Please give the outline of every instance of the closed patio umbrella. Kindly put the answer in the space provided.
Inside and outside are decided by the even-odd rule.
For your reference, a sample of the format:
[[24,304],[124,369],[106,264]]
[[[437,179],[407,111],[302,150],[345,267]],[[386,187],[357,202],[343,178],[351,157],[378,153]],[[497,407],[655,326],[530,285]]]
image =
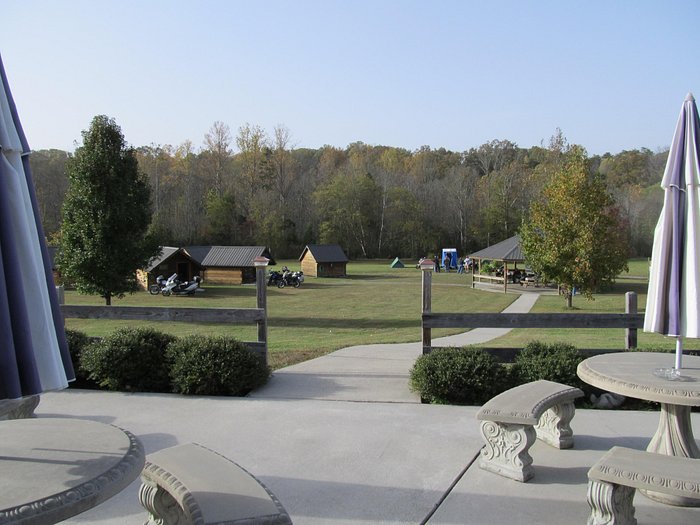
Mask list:
[[0,399],[14,399],[43,392],[67,387],[68,381],[75,378],[67,345],[42,226],[39,219],[38,208],[28,160],[29,149],[8,84],[3,64],[0,58],[0,372]]
[[682,368],[683,337],[700,338],[700,168],[699,164],[700,138],[700,122],[694,97],[689,93],[683,104],[670,149],[661,186],[664,190],[664,204],[655,230],[644,324],[644,331],[676,337],[676,350],[675,369]]

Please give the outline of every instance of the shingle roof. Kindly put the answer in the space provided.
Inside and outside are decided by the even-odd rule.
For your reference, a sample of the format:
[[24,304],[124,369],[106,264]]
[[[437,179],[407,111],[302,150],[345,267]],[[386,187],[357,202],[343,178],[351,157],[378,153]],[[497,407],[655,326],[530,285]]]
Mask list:
[[494,260],[499,260],[513,262],[524,262],[525,259],[521,249],[519,234],[510,238],[488,247],[472,254],[469,257],[476,258]]
[[146,267],[146,271],[149,272],[153,271],[153,270],[181,249],[176,247],[162,246],[160,255],[159,255],[151,259],[148,263]]
[[300,261],[304,256],[307,250],[311,253],[314,259],[319,263],[342,262],[348,262],[349,260],[339,245],[335,244],[326,244],[320,245],[310,244],[305,247],[299,259]]
[[269,250],[264,246],[189,246],[184,249],[191,257],[205,267],[254,267],[253,261],[256,257],[263,256],[270,259],[270,264],[275,264],[274,260],[271,256]]
[[212,247],[210,246],[186,246],[184,249],[190,256],[194,260],[201,264],[204,259],[209,252]]

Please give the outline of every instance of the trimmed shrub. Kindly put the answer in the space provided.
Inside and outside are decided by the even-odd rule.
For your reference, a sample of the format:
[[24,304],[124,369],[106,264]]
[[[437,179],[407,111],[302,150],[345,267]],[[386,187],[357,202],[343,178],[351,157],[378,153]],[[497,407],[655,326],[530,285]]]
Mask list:
[[578,364],[585,359],[574,346],[563,343],[548,344],[537,341],[529,342],[516,358],[512,370],[516,380],[520,384],[543,379],[557,382],[580,388],[585,391],[588,387],[578,377],[576,372]]
[[167,353],[171,364],[171,376],[173,391],[183,394],[206,395],[244,396],[252,390],[265,384],[269,378],[270,370],[261,357],[249,351],[244,344],[230,337],[207,337],[194,335],[179,340],[169,346]]
[[100,341],[84,348],[80,361],[81,366],[90,379],[94,380],[99,386],[108,390],[150,392],[170,392],[169,368],[166,357],[166,347],[178,338],[149,328],[126,328],[117,330]]
[[80,364],[80,358],[85,348],[91,344],[91,340],[85,333],[75,330],[66,329],[65,333],[70,355],[76,377],[75,381],[69,383],[69,387],[78,388],[95,388],[96,384],[92,381],[88,379],[88,374],[82,368]]
[[508,369],[496,361],[494,357],[480,349],[471,347],[434,349],[430,354],[419,356],[410,372],[410,388],[420,394],[423,400],[432,403],[444,404],[475,405],[482,404],[508,387],[509,379]]

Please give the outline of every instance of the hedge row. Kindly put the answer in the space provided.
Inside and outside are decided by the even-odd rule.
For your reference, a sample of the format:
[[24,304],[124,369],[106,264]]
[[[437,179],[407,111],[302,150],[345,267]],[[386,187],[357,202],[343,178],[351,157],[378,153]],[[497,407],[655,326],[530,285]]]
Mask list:
[[410,385],[412,390],[418,393],[424,401],[438,404],[481,405],[496,395],[516,385],[542,379],[559,382],[584,389],[589,388],[577,377],[576,368],[584,358],[575,347],[565,344],[555,344],[549,345],[538,342],[531,342],[520,353],[513,364],[504,364],[499,362],[490,354],[481,349],[473,347],[449,348],[434,349],[431,353],[418,358],[410,373]]
[[116,391],[173,393],[199,395],[243,396],[266,383],[270,375],[270,370],[261,357],[248,351],[242,343],[232,338],[220,337],[191,336],[180,338],[148,328],[127,328],[118,330],[101,340],[93,342],[81,332],[66,330],[68,342],[76,373],[76,386],[101,388]]

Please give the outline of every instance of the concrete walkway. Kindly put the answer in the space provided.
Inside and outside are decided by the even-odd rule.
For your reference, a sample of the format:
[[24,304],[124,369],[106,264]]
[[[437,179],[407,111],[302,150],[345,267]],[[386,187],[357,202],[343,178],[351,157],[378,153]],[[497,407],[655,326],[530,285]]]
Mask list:
[[[252,399],[314,399],[340,401],[406,403],[420,403],[420,397],[408,389],[409,373],[417,357],[421,355],[421,343],[361,345],[345,348],[324,356],[275,371],[267,385],[251,394]],[[464,333],[432,340],[435,346],[460,346],[482,343],[508,333],[511,329],[478,328]],[[505,313],[526,313],[533,307],[539,295],[535,293],[523,293],[505,309]]]
[[[140,438],[148,454],[181,443],[196,442],[213,449],[241,464],[265,483],[286,507],[296,525],[348,525],[411,524],[448,525],[585,524],[589,513],[586,501],[587,469],[614,444],[644,449],[658,424],[658,412],[578,410],[572,423],[577,448],[561,451],[538,442],[531,448],[536,477],[528,483],[519,483],[479,469],[474,461],[483,445],[475,415],[479,407],[424,405],[407,389],[408,371],[420,352],[420,344],[357,346],[276,372],[268,386],[247,398],[198,397],[160,394],[131,394],[74,390],[44,394],[36,413],[40,417],[74,417],[106,422],[129,430]],[[138,480],[124,491],[100,506],[64,522],[69,524],[142,525],[146,514],[138,504]],[[700,510],[669,507],[636,495],[638,525],[700,523]],[[463,345],[493,337],[493,331],[476,330],[435,342],[442,345]],[[524,294],[511,305],[512,311],[528,311],[537,295]],[[700,424],[700,414],[692,414],[693,424]]]

